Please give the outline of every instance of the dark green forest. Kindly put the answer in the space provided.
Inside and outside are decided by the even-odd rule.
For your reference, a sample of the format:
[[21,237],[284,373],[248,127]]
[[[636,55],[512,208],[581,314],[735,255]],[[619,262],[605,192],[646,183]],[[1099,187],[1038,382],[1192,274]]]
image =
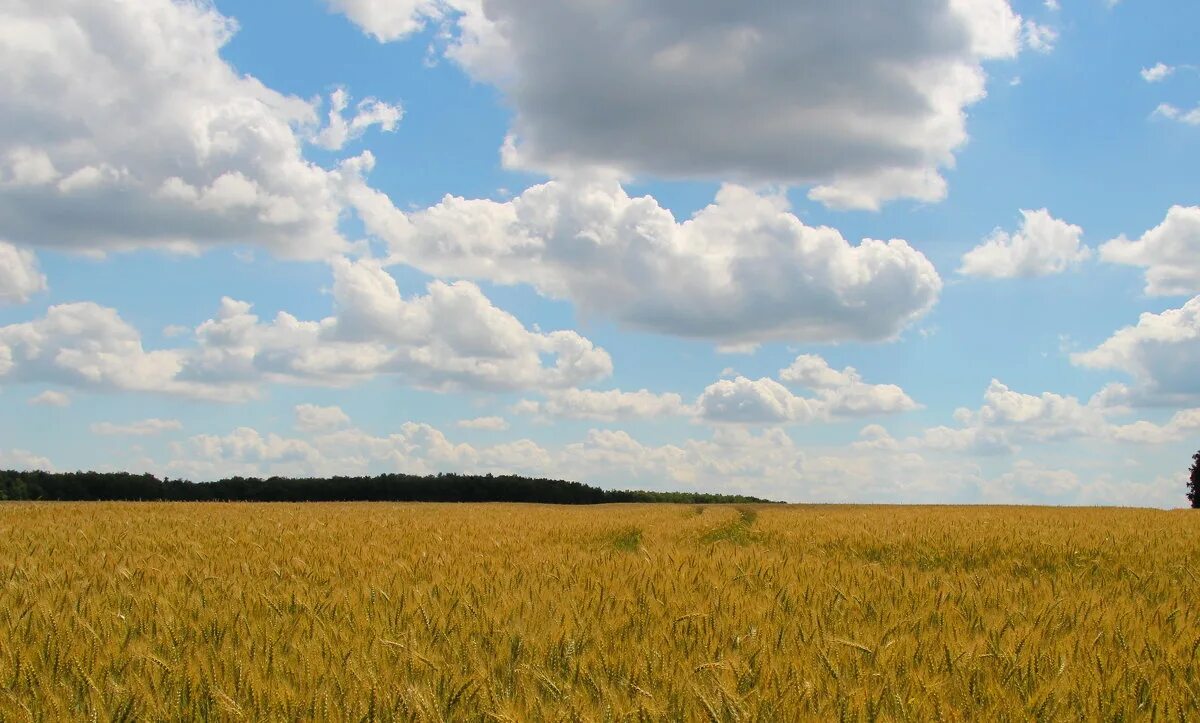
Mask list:
[[506,502],[522,502],[560,504],[594,504],[623,502],[734,503],[769,502],[755,497],[687,492],[615,491],[603,489],[576,482],[516,476],[441,474],[434,476],[387,474],[370,477],[297,478],[271,477],[267,479],[234,477],[212,482],[193,482],[181,479],[158,478],[148,474],[81,472],[64,473],[0,471],[0,500],[123,501],[249,501],[272,502],[335,501]]

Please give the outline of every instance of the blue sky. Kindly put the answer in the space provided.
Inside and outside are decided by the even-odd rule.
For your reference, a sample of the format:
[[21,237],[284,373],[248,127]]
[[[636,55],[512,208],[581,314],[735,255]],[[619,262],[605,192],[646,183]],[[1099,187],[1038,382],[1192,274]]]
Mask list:
[[1013,502],[1182,506],[1187,463],[1200,438],[1200,208],[1194,173],[1200,153],[1200,64],[1191,41],[1200,13],[1194,2],[1124,0],[766,3],[730,10],[724,3],[560,3],[554,12],[524,0],[142,0],[136,3],[41,0],[0,11],[0,308],[0,468],[122,469],[206,480],[228,475],[491,471],[573,478],[606,486],[748,492],[790,501]]

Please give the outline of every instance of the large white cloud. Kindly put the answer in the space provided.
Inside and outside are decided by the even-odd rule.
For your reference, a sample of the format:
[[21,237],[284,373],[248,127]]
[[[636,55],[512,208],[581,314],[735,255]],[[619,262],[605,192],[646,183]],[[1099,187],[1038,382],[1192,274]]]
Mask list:
[[939,200],[946,192],[938,169],[954,165],[954,152],[967,140],[965,108],[985,95],[984,59],[1015,56],[1020,46],[1022,22],[1005,0],[901,0],[884,5],[875,0],[734,3],[712,2],[561,2],[551,6],[527,0],[485,0],[479,7],[457,1],[469,24],[451,53],[473,77],[496,84],[516,109],[507,154],[513,164],[547,170],[595,166],[660,176],[814,183],[813,198],[833,206],[871,208],[893,197]]
[[1047,52],[1057,36],[1053,29],[1020,19],[1005,0],[901,0],[884,4],[874,0],[735,3],[707,2],[560,2],[551,6],[527,0],[444,0],[432,3],[331,0],[368,33],[381,40],[398,39],[420,28],[427,17],[449,16],[459,29],[446,52],[476,78],[503,90],[516,113],[503,154],[510,164],[558,173],[587,166],[667,177],[693,177],[814,184],[811,197],[835,207],[874,208],[894,197],[940,200],[947,191],[940,170],[954,165],[954,153],[967,139],[965,108],[985,96],[984,60],[1014,57],[1023,45]]
[[1082,228],[1055,218],[1044,208],[1036,211],[1020,210],[1024,220],[1019,230],[1011,234],[998,228],[981,244],[964,254],[959,272],[966,275],[996,278],[1031,277],[1061,273],[1091,257],[1091,250],[1081,244]]
[[29,300],[33,295],[47,288],[45,276],[41,273],[35,256],[31,251],[15,247],[11,244],[0,241],[0,305],[23,303]]
[[374,261],[333,259],[335,314],[318,321],[303,321],[284,311],[266,323],[253,314],[251,303],[225,298],[215,316],[196,327],[193,347],[145,351],[138,331],[122,319],[115,310],[87,302],[53,306],[38,320],[0,327],[0,381],[45,382],[103,390],[154,392],[237,401],[258,395],[262,384],[275,383],[345,386],[388,374],[412,385],[430,389],[548,389],[572,387],[609,376],[613,370],[610,356],[574,331],[530,332],[518,319],[494,306],[473,283],[430,282],[426,295],[403,298],[394,279]]
[[632,198],[612,179],[555,180],[530,188],[512,201],[470,200],[449,196],[433,207],[409,215],[396,208],[386,196],[362,184],[352,184],[351,198],[368,231],[388,241],[392,262],[409,264],[436,276],[486,279],[501,283],[528,283],[552,297],[570,299],[584,315],[604,315],[639,329],[722,342],[879,340],[891,338],[931,308],[941,290],[941,280],[930,261],[903,240],[848,242],[835,228],[806,226],[789,208],[783,195],[762,195],[738,186],[724,185],[713,203],[682,223],[650,197]]
[[[707,421],[722,423],[765,424],[801,423],[847,417],[878,415],[913,410],[919,407],[900,387],[890,384],[867,384],[852,366],[839,371],[830,367],[824,359],[815,355],[801,355],[779,374],[780,381],[766,377],[754,380],[739,376],[733,379],[722,379],[708,386],[695,404],[701,418]],[[811,390],[813,396],[803,396],[793,393],[787,386]]]
[[1143,234],[1139,239],[1133,240],[1121,236],[1100,246],[1100,257],[1106,262],[1146,267],[1146,293],[1154,295],[1178,295],[1200,293],[1200,206],[1176,206],[1169,209],[1163,222]]
[[[196,328],[200,348],[183,371],[183,378],[216,382],[265,381],[335,385],[347,385],[383,374],[394,374],[413,386],[437,390],[558,388],[574,386],[611,375],[613,365],[607,353],[573,331],[536,332],[528,330],[516,318],[494,306],[473,283],[430,282],[426,295],[404,299],[394,279],[374,260],[333,259],[335,314],[319,321],[302,321],[282,311],[270,322],[262,322],[247,303],[225,299],[217,316]],[[543,356],[551,360],[551,366],[543,365]]]
[[872,384],[864,382],[860,374],[852,366],[836,371],[821,357],[812,354],[798,356],[790,366],[780,371],[779,379],[789,386],[813,390],[825,413],[831,416],[850,416],[871,415],[909,411],[920,407],[899,386],[892,384]]
[[27,322],[0,327],[0,382],[41,382],[106,391],[157,392],[197,397],[230,399],[247,396],[249,390],[180,379],[188,353],[181,350],[145,350],[139,332],[120,317],[117,311],[88,301],[51,306],[43,317]]
[[778,381],[766,377],[754,380],[741,376],[731,379],[722,379],[708,386],[698,401],[700,416],[707,421],[743,424],[779,424],[795,422],[803,423],[817,419],[821,412],[820,405],[813,400],[795,395]]
[[1160,313],[1142,313],[1136,325],[1123,327],[1093,350],[1072,354],[1072,363],[1089,368],[1115,370],[1127,373],[1135,384],[1127,393],[1134,403],[1185,406],[1200,405],[1200,320],[1200,296],[1196,296],[1177,309],[1169,309]]
[[[321,132],[313,103],[279,93],[232,68],[219,53],[236,29],[235,23],[219,14],[208,2],[173,0],[102,2],[78,0],[11,0],[0,6],[0,173],[0,235],[18,243],[101,251],[151,246],[193,250],[215,242],[260,243],[287,257],[322,257],[346,245],[337,228],[340,206],[337,175],[304,160],[303,143]],[[399,112],[383,103],[366,107],[358,129],[351,120],[345,136],[362,130],[362,123],[394,124]]]

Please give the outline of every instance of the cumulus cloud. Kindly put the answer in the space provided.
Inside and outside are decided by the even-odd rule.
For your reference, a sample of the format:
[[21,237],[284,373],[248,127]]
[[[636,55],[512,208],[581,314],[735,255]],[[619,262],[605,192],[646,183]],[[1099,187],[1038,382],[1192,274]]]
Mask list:
[[1163,103],[1158,105],[1153,113],[1154,116],[1159,117],[1193,126],[1200,125],[1200,106],[1189,110],[1182,109],[1170,103]]
[[607,421],[656,418],[690,414],[691,410],[679,394],[671,393],[658,394],[645,389],[629,392],[617,389],[602,391],[574,389],[567,389],[550,393],[545,401],[523,400],[514,406],[514,411],[524,414],[531,414],[549,418]]
[[42,406],[64,408],[70,406],[71,402],[70,396],[62,392],[51,390],[46,390],[30,398],[27,402],[32,406]]
[[230,399],[244,396],[248,391],[180,379],[188,354],[181,350],[147,350],[143,347],[140,334],[113,309],[89,301],[51,306],[43,317],[32,321],[0,327],[0,382],[41,382],[87,389],[168,393],[195,397]]
[[431,281],[425,295],[403,298],[394,280],[376,261],[333,259],[334,314],[318,321],[303,321],[282,310],[268,323],[257,318],[248,302],[224,298],[215,317],[196,327],[190,347],[146,351],[139,333],[112,309],[88,302],[52,306],[42,319],[0,327],[0,381],[41,382],[102,390],[154,392],[233,401],[256,397],[264,383],[345,386],[389,374],[417,387],[436,390],[473,389],[505,390],[566,388],[608,377],[613,370],[610,356],[574,331],[532,332],[513,316],[495,307],[473,283]]
[[899,386],[891,384],[869,384],[864,382],[855,368],[847,367],[839,371],[831,368],[823,358],[815,355],[801,355],[795,359],[791,365],[780,372],[780,380],[789,386],[805,388],[814,391],[826,414],[833,416],[854,416],[901,412],[920,408]]
[[398,105],[389,104],[374,98],[366,98],[358,103],[353,117],[348,121],[344,115],[350,101],[346,90],[338,88],[331,95],[327,125],[316,134],[313,141],[316,145],[329,150],[341,150],[348,142],[360,138],[371,126],[377,126],[384,132],[393,132],[403,116],[403,109]]
[[305,438],[286,437],[273,433],[264,434],[252,428],[240,427],[226,435],[198,435],[171,446],[172,457],[163,467],[171,473],[198,479],[211,479],[233,475],[290,475],[295,476],[393,473],[428,474],[439,472],[481,473],[535,473],[554,467],[550,453],[529,439],[479,447],[450,441],[440,430],[425,424],[404,423],[396,433],[378,436],[356,428],[342,429]]
[[954,165],[954,151],[966,141],[965,108],[985,95],[984,59],[1014,57],[1020,46],[1021,21],[1005,0],[904,1],[890,4],[886,14],[869,2],[646,4],[625,0],[598,4],[560,3],[552,10],[528,0],[503,0],[484,4],[488,25],[462,37],[454,55],[474,77],[500,86],[515,109],[509,149],[510,164],[549,170],[595,166],[668,177],[696,177],[817,184],[812,197],[831,206],[873,208],[894,197],[940,200],[946,187],[937,169]]
[[339,406],[321,406],[310,404],[301,404],[294,407],[295,423],[296,429],[303,432],[329,431],[350,424],[350,418]]
[[[818,355],[802,355],[778,374],[782,382],[766,377],[754,380],[739,376],[733,379],[722,379],[708,386],[696,403],[700,417],[707,421],[725,423],[758,424],[802,423],[835,418],[884,414],[913,410],[920,407],[897,385],[865,383],[854,368],[848,367],[839,371],[832,368]],[[787,386],[810,390],[814,396],[807,397],[794,394]]]
[[93,433],[102,436],[139,436],[143,437],[159,435],[169,431],[176,431],[182,429],[183,425],[179,420],[152,418],[123,424],[107,422],[93,423],[90,428]]
[[1127,424],[1115,426],[1112,431],[1113,437],[1120,441],[1142,444],[1162,444],[1182,440],[1200,430],[1200,409],[1187,409],[1175,413],[1162,425],[1142,420]]
[[707,421],[746,424],[780,424],[794,422],[808,422],[818,418],[820,411],[819,405],[812,400],[795,395],[776,380],[766,377],[754,380],[739,375],[734,379],[722,379],[708,386],[698,401],[700,416]]
[[456,426],[463,429],[468,429],[492,431],[504,431],[509,428],[509,424],[504,418],[496,416],[487,416],[470,419],[460,420],[456,422]]
[[0,469],[23,471],[54,471],[54,466],[48,458],[20,449],[14,449],[6,450],[0,449]]
[[1032,395],[1013,390],[994,378],[984,392],[982,405],[978,409],[958,408],[953,415],[958,426],[933,426],[905,439],[894,439],[882,426],[870,425],[863,430],[860,441],[853,446],[862,449],[882,449],[963,453],[974,456],[985,456],[1011,454],[1027,443],[1053,443],[1082,438],[1108,438],[1111,432],[1108,416],[1128,410],[1111,405],[1103,395],[1097,395],[1084,404],[1076,398],[1048,392]]
[[303,321],[283,311],[270,322],[262,322],[247,303],[225,298],[216,317],[200,325],[195,332],[200,348],[181,373],[183,378],[226,383],[260,381],[344,386],[388,373],[416,386],[432,390],[561,388],[610,376],[613,362],[607,353],[573,331],[538,332],[527,330],[518,319],[494,306],[473,283],[430,281],[426,295],[404,299],[394,279],[375,260],[332,260],[334,315],[318,321]]
[[0,234],[16,243],[98,251],[146,247],[192,250],[214,243],[259,243],[286,257],[322,257],[346,245],[337,228],[340,205],[337,174],[314,165],[303,158],[303,141],[317,122],[316,109],[308,101],[276,92],[224,62],[219,53],[237,29],[209,3],[162,0],[81,3],[70,0],[12,0],[0,10],[0,127]]
[[631,198],[615,180],[552,181],[529,188],[511,201],[471,200],[448,196],[437,205],[411,215],[400,211],[382,194],[361,184],[351,191],[352,200],[368,231],[389,242],[391,263],[405,263],[440,277],[485,279],[503,284],[528,283],[549,296],[571,300],[583,314],[611,317],[631,327],[678,336],[710,339],[726,345],[779,340],[800,342],[890,339],[933,307],[943,283],[930,261],[903,240],[848,242],[835,228],[807,226],[790,211],[783,195],[762,195],[732,184],[722,187],[713,203],[682,223],[650,197]]
[[386,42],[400,39],[423,29],[428,20],[440,17],[444,11],[444,4],[435,0],[325,0],[331,9],[342,13],[366,32],[381,42]]
[[966,275],[995,278],[1032,277],[1061,273],[1091,257],[1091,250],[1081,243],[1082,228],[1055,218],[1045,208],[1038,210],[1021,210],[1023,221],[1021,227],[1013,234],[998,228],[980,245],[963,255],[959,273]]
[[1160,313],[1142,313],[1136,325],[1123,327],[1094,349],[1071,354],[1073,364],[1089,368],[1115,370],[1129,375],[1134,383],[1127,396],[1136,403],[1175,406],[1193,406],[1200,403],[1200,326],[1200,295],[1191,299],[1178,309],[1169,309]]
[[1039,395],[1030,395],[1013,390],[993,378],[984,395],[984,404],[976,411],[961,409],[954,416],[965,428],[998,428],[1008,430],[1014,437],[1045,441],[1100,434],[1106,426],[1105,415],[1108,409],[1100,405],[1099,400],[1084,404],[1074,397],[1045,392]]
[[1159,82],[1175,72],[1176,68],[1165,64],[1161,62],[1159,62],[1148,68],[1143,68],[1140,72],[1141,76],[1146,82],[1153,83]]
[[1200,427],[1200,409],[1186,409],[1178,412],[1161,424],[1145,420],[1123,422],[1119,419],[1132,414],[1130,391],[1118,385],[1109,385],[1083,403],[1075,397],[1048,392],[1035,395],[1018,392],[997,380],[992,380],[984,394],[983,404],[977,409],[960,408],[953,413],[958,426],[933,426],[911,437],[895,439],[880,425],[869,425],[862,430],[859,441],[852,446],[859,449],[902,450],[964,453],[975,456],[1010,454],[1031,445],[1051,445],[1086,440],[1144,445],[1158,445],[1181,440]]
[[1153,295],[1180,295],[1200,293],[1200,206],[1175,206],[1169,209],[1163,222],[1143,234],[1139,239],[1131,240],[1123,235],[1100,246],[1100,256],[1105,262],[1144,267],[1146,271],[1146,293]]
[[985,61],[1016,56],[1022,45],[1046,51],[1056,37],[1050,28],[1022,21],[1006,0],[900,0],[881,13],[873,1],[649,4],[623,0],[601,3],[558,3],[551,7],[527,0],[444,0],[434,3],[331,0],[367,32],[382,41],[400,38],[421,28],[425,18],[442,17],[454,28],[446,52],[475,79],[496,85],[516,111],[503,156],[509,165],[558,173],[566,169],[597,168],[662,177],[815,184],[810,197],[834,207],[875,208],[891,198],[942,199],[947,189],[939,170],[953,166],[955,152],[967,141],[966,108],[985,96]]
[[0,305],[25,303],[36,293],[43,291],[47,288],[46,277],[40,272],[36,258],[31,251],[15,247],[11,244],[0,241]]

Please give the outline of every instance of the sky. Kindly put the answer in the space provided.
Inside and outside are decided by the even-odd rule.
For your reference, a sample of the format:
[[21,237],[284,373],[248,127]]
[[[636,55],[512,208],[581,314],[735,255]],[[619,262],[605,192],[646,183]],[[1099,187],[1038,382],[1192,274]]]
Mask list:
[[229,476],[490,472],[572,479],[606,487],[746,493],[786,501],[1184,506],[1187,468],[1200,442],[1200,67],[1194,40],[1200,4],[1184,0],[790,0],[786,2],[445,0],[9,0],[0,10],[0,469],[119,470],[204,481]]

